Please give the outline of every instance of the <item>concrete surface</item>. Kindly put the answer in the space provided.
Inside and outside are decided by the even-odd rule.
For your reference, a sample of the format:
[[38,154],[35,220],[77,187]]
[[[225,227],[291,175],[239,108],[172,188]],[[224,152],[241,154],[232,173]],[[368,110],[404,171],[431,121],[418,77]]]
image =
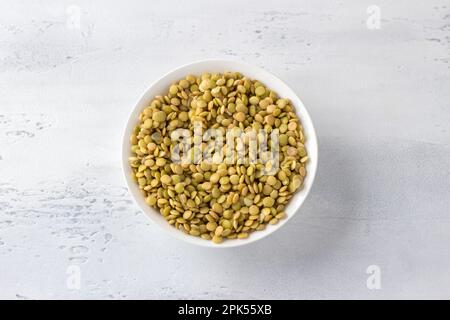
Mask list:
[[[24,299],[85,298],[139,298],[257,298],[268,299],[367,298],[450,298],[450,1],[255,1],[121,1],[6,1],[0,2],[0,298]],[[151,82],[178,65],[206,58],[230,58],[252,63],[273,72],[295,89],[309,110],[318,131],[320,150],[319,170],[311,195],[291,223],[270,237],[249,246],[230,250],[209,250],[179,242],[159,230],[134,205],[126,189],[120,167],[120,145],[122,129],[134,103]],[[378,274],[381,287],[374,288],[372,281]],[[80,287],[70,282],[79,275]],[[367,268],[378,272],[368,275]]]

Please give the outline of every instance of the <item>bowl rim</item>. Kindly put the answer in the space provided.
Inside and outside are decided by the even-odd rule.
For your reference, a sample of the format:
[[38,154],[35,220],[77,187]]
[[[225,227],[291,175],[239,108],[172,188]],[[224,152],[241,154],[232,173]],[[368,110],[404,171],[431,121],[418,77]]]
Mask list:
[[[319,151],[316,131],[311,118],[305,106],[294,90],[278,77],[264,69],[238,60],[226,59],[205,59],[184,64],[171,70],[151,83],[138,99],[130,111],[123,131],[121,157],[122,155],[122,172],[124,176],[128,190],[134,202],[142,212],[146,214],[151,221],[173,237],[188,243],[204,247],[215,248],[228,248],[237,247],[252,243],[267,237],[285,225],[300,209],[307,198],[313,186],[318,166],[318,161]],[[309,159],[308,166],[308,176],[307,174],[308,183],[304,183],[303,189],[300,191],[303,196],[300,202],[292,213],[275,225],[269,225],[266,229],[253,233],[246,239],[237,239],[224,242],[218,245],[206,240],[191,236],[184,233],[171,226],[164,220],[167,227],[158,221],[158,216],[162,218],[157,210],[147,205],[144,198],[138,189],[136,182],[131,179],[131,169],[128,161],[131,146],[129,138],[132,130],[137,123],[135,116],[140,114],[143,109],[141,105],[149,101],[149,92],[162,82],[167,82],[166,87],[170,86],[171,81],[167,79],[185,69],[191,68],[203,64],[234,65],[238,70],[228,70],[241,72],[245,77],[246,73],[245,70],[253,70],[248,73],[261,73],[263,77],[256,79],[266,84],[265,78],[269,78],[271,82],[278,82],[278,86],[284,86],[284,91],[290,91],[290,94],[298,101],[292,101],[296,112],[305,128],[305,123],[309,129],[304,129],[307,137],[308,151],[309,155],[311,147],[314,149],[315,157]],[[301,117],[299,114],[299,109],[301,109]],[[258,237],[253,235],[258,233]],[[220,65],[217,69],[221,69]]]

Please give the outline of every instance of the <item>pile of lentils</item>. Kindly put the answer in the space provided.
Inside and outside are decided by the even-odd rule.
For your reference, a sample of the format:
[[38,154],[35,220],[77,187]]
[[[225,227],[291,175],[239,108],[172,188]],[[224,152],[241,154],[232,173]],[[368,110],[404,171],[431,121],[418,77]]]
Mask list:
[[[264,230],[267,224],[275,224],[286,216],[284,211],[286,205],[295,192],[301,188],[306,175],[306,166],[308,159],[303,128],[293,106],[288,99],[279,98],[277,94],[256,80],[252,80],[237,72],[205,73],[199,77],[191,75],[170,86],[168,93],[164,96],[156,96],[140,115],[138,124],[131,135],[132,155],[129,159],[134,177],[145,197],[147,204],[159,211],[169,224],[187,234],[220,243],[225,239],[243,239],[248,237],[250,232]],[[271,176],[263,173],[274,164],[269,159],[256,163],[237,161],[232,164],[204,161],[182,164],[171,161],[171,154],[177,142],[171,140],[171,133],[177,129],[189,129],[193,135],[194,122],[200,122],[205,130],[211,128],[225,131],[237,128],[244,132],[265,130],[269,135],[274,129],[279,129],[279,166]],[[201,142],[202,151],[207,148],[207,143]],[[243,139],[243,144],[248,144],[248,140]]]

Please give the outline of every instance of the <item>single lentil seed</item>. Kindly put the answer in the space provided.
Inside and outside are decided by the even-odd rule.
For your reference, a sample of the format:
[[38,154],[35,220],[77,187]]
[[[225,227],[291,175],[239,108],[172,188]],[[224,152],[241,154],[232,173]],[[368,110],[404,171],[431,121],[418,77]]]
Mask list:
[[184,191],[184,185],[181,183],[177,183],[175,186],[175,191],[178,193],[183,193]]

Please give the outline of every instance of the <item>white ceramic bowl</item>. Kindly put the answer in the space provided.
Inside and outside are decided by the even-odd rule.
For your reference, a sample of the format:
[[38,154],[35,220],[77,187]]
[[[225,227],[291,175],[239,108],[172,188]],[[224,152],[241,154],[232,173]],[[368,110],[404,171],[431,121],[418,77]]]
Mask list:
[[[182,66],[166,74],[150,86],[136,104],[131,113],[127,123],[123,138],[122,157],[123,170],[128,187],[136,203],[148,216],[155,223],[167,232],[177,238],[190,243],[207,247],[221,248],[241,246],[263,238],[267,236],[283,226],[297,213],[305,200],[312,186],[316,174],[318,159],[318,148],[315,130],[308,112],[299,98],[285,83],[275,76],[261,68],[235,61],[219,60],[205,60]],[[128,159],[131,155],[130,148],[130,136],[141,112],[155,96],[165,94],[172,83],[190,74],[198,75],[205,72],[212,72],[235,71],[253,79],[257,79],[273,90],[281,97],[290,99],[303,125],[306,138],[306,146],[310,160],[307,165],[307,175],[305,179],[303,189],[297,192],[287,205],[285,210],[287,217],[275,225],[268,225],[265,230],[252,232],[247,239],[239,239],[227,240],[218,246],[211,241],[204,240],[198,237],[187,235],[168,224],[166,220],[157,211],[146,204],[144,197],[137,184],[132,178],[132,171],[129,165]]]

